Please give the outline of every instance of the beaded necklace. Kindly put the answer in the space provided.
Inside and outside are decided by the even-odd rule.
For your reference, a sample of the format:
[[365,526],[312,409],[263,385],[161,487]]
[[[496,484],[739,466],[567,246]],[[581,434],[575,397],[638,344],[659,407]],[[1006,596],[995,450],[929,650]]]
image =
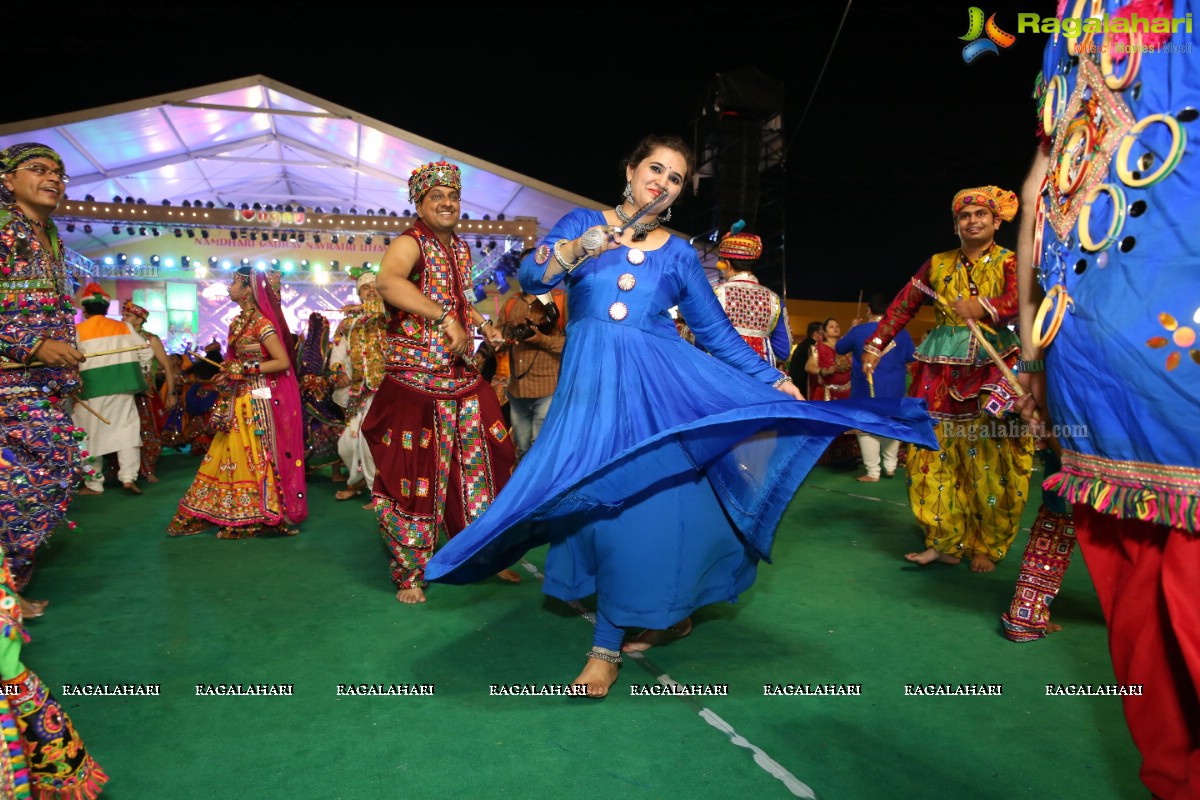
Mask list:
[[[633,222],[632,226],[634,233],[631,240],[635,242],[640,242],[645,240],[650,232],[657,228],[662,224],[657,217],[649,223]],[[620,221],[626,226],[630,225],[631,217],[624,210],[622,205],[618,205],[614,210]]]

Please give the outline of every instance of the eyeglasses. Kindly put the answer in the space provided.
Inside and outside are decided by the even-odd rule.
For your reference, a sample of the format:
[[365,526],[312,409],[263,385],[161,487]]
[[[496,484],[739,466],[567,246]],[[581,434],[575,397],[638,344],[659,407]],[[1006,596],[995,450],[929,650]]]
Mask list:
[[59,178],[64,185],[70,183],[70,176],[60,169],[53,169],[40,164],[16,167],[11,171],[28,170],[32,172],[41,179],[49,174],[53,174]]

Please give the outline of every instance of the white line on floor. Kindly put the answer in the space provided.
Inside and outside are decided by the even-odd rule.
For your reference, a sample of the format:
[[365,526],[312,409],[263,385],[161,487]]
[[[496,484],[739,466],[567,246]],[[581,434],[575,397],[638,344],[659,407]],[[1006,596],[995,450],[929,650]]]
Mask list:
[[[750,750],[755,763],[770,775],[781,782],[793,796],[810,800],[818,800],[814,790],[773,759],[764,751],[741,735],[728,723],[710,709],[696,702],[690,697],[681,695],[677,698],[691,706],[706,723],[725,734],[734,745]],[[635,661],[650,674],[654,676],[657,684],[668,685],[677,683],[656,666],[641,652],[623,653],[625,658]],[[568,605],[594,626],[596,615],[577,601],[568,601]],[[523,568],[541,582],[545,577],[534,564],[523,558],[520,563]]]

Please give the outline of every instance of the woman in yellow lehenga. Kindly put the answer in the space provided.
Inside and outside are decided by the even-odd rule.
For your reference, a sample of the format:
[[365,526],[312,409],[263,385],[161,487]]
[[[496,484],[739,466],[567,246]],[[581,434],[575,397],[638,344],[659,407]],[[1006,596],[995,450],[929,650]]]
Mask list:
[[302,415],[294,365],[289,354],[294,353],[293,336],[286,326],[279,303],[280,274],[243,268],[237,271],[230,285],[229,297],[243,309],[230,326],[228,353],[218,380],[225,389],[214,413],[218,430],[194,480],[167,531],[172,535],[194,534],[212,526],[219,526],[218,538],[234,539],[270,534],[294,535],[298,531],[293,527],[307,516]]

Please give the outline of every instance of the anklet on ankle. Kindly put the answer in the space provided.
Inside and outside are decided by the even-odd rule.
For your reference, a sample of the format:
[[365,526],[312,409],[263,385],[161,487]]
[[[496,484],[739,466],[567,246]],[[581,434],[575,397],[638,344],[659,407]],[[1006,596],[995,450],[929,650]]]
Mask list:
[[614,664],[618,664],[622,663],[622,659],[620,651],[612,650],[595,646],[587,653],[587,657],[603,661]]

